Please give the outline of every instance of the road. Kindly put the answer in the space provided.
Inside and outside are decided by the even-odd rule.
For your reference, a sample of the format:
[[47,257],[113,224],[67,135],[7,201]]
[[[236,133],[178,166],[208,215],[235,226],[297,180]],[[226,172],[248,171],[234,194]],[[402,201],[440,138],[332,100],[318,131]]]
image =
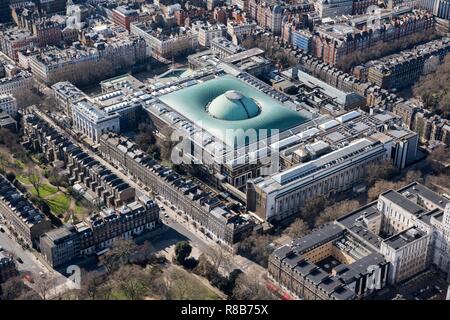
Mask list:
[[42,273],[49,274],[50,272],[36,257],[33,253],[28,250],[23,249],[22,246],[17,243],[13,237],[8,231],[4,225],[1,226],[6,232],[0,232],[0,245],[4,250],[9,252],[13,254],[16,259],[19,258],[24,262],[22,263],[17,262],[17,267],[20,272],[31,272],[33,275],[38,276]]
[[[75,285],[72,281],[65,277],[60,273],[54,270],[44,262],[37,258],[37,253],[22,248],[22,246],[17,243],[7,228],[2,223],[1,226],[5,232],[0,232],[0,246],[6,251],[12,253],[16,260],[16,264],[18,269],[21,274],[29,274],[32,278],[34,283],[26,282],[31,288],[36,288],[36,281],[42,277],[51,280],[49,288],[48,298],[50,298],[64,292],[69,289],[75,288]],[[19,257],[22,262],[17,261]]]

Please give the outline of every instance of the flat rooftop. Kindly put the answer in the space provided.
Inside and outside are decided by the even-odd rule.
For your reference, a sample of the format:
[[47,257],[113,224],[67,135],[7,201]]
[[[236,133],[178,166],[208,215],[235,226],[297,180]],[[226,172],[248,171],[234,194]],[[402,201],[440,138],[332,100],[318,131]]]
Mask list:
[[385,243],[391,247],[395,249],[398,249],[418,239],[422,238],[426,234],[422,231],[415,227],[412,227],[389,238],[385,240]]
[[425,212],[426,210],[420,206],[410,200],[398,192],[394,190],[390,190],[380,195],[391,201],[405,210],[412,214],[417,215],[418,215]]

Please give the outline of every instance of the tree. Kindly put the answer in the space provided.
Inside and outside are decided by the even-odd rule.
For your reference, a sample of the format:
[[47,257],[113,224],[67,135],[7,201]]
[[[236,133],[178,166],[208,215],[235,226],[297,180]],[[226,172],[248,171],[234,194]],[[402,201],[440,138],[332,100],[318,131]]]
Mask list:
[[159,143],[160,151],[161,158],[164,160],[170,161],[171,160],[172,150],[174,147],[178,142],[165,139],[166,140],[163,140]]
[[181,241],[177,243],[175,249],[175,259],[180,265],[184,265],[185,262],[187,257],[189,256],[192,250],[192,248],[190,244],[186,241]]
[[150,243],[149,241],[145,241],[143,245],[137,247],[137,251],[135,255],[133,256],[132,263],[140,265],[140,266],[144,267],[149,263],[156,261],[156,257],[154,253],[154,249]]
[[319,226],[328,222],[334,221],[343,215],[351,212],[355,210],[359,207],[359,202],[355,200],[344,200],[333,205],[326,208],[319,216],[316,221],[316,226]]
[[433,72],[420,78],[413,88],[413,94],[417,97],[419,97],[424,104],[426,108],[437,114],[438,114],[445,118],[450,119],[450,54],[447,54],[444,59],[442,64]]
[[47,300],[50,296],[52,289],[54,289],[56,283],[55,278],[52,278],[46,275],[43,276],[38,278],[37,278],[33,286],[35,291],[36,291],[43,300]]
[[199,287],[190,283],[192,280],[187,277],[184,271],[176,269],[173,269],[169,275],[170,279],[168,284],[169,284],[171,294],[170,298],[176,300],[183,300],[194,299],[199,296]]
[[150,286],[150,291],[152,295],[160,299],[167,299],[167,300],[171,298],[170,287],[170,280],[166,277],[164,276],[162,271],[158,268],[153,267],[150,271],[150,275],[149,278],[151,279]]
[[429,158],[430,159],[434,161],[441,162],[445,163],[450,162],[450,147],[440,146],[438,147],[430,153]]
[[120,240],[115,241],[113,245],[110,250],[103,255],[100,260],[107,270],[108,273],[110,274],[117,270],[121,266],[125,264],[129,263],[132,256],[136,251],[136,244],[131,240],[118,239]]
[[41,188],[43,184],[42,178],[38,171],[33,169],[29,169],[27,173],[27,177],[32,185],[33,185],[35,191],[38,198],[41,198]]
[[224,269],[226,273],[230,272],[233,266],[234,259],[234,255],[229,252],[226,248],[219,246],[214,246],[216,247],[211,247],[208,253],[208,256],[211,261],[213,269],[217,271],[218,272],[220,272],[220,269]]
[[59,106],[57,101],[54,95],[46,95],[46,96],[42,104],[41,105],[41,109],[45,111],[55,112],[56,111],[60,110],[60,106]]
[[0,144],[1,144],[5,145],[11,152],[12,147],[16,144],[17,144],[17,135],[12,132],[8,129],[4,128],[0,128]]
[[373,185],[376,181],[382,179],[387,180],[392,178],[398,174],[398,169],[392,165],[392,163],[388,161],[384,161],[379,163],[373,163],[369,164],[366,168],[366,172],[365,181],[369,187]]
[[9,279],[0,286],[0,300],[18,300],[26,294],[26,292],[30,291],[30,290],[24,283],[20,277],[14,277]]
[[426,181],[426,185],[432,189],[436,189],[436,187],[445,188],[450,188],[450,178],[448,175],[444,174],[438,174],[440,175],[432,176],[427,176]]
[[197,274],[206,278],[209,280],[212,274],[217,271],[206,255],[203,252],[199,257],[197,266],[195,267],[193,271]]
[[264,267],[267,267],[268,263],[268,257],[272,251],[269,245],[272,241],[272,237],[269,235],[260,235],[254,233],[249,236],[242,241],[240,243],[238,247],[238,253],[259,264]]
[[222,288],[222,291],[228,295],[229,296],[231,296],[236,285],[236,281],[238,277],[242,274],[243,274],[242,270],[238,269],[234,269],[229,275],[226,287]]
[[84,271],[83,274],[81,286],[81,296],[87,298],[91,300],[95,300],[98,298],[101,285],[105,282],[105,277],[97,271],[88,272]]
[[319,214],[319,213],[323,211],[327,203],[326,197],[322,196],[318,196],[314,198],[307,201],[300,209],[300,215],[309,225],[313,225],[316,218]]
[[373,186],[373,187],[368,190],[368,197],[369,201],[372,201],[378,198],[379,195],[384,192],[391,189],[396,189],[400,188],[403,184],[403,182],[397,182],[382,180],[378,180]]
[[137,300],[142,299],[148,290],[148,278],[143,271],[143,269],[135,265],[124,265],[117,270],[114,274],[113,278],[116,285],[127,298],[131,300]]
[[413,182],[416,181],[420,180],[422,178],[422,174],[420,171],[416,170],[409,170],[406,174],[406,175],[403,180],[404,180],[405,184],[408,184]]
[[308,224],[302,219],[300,218],[296,218],[291,224],[284,232],[286,235],[292,238],[298,238],[303,236],[308,233],[309,229]]
[[37,105],[41,102],[42,98],[39,94],[38,90],[36,88],[32,87],[31,89],[27,89],[19,91],[17,91],[14,95],[17,100],[17,106],[22,109],[32,105]]
[[97,295],[98,299],[96,300],[110,300],[114,288],[113,287],[113,283],[112,285],[111,281],[107,281],[105,282],[99,286]]
[[243,274],[238,275],[235,282],[235,287],[232,294],[232,299],[237,300],[271,300],[272,296],[265,286],[260,283],[257,275],[253,274],[245,274],[241,273]]

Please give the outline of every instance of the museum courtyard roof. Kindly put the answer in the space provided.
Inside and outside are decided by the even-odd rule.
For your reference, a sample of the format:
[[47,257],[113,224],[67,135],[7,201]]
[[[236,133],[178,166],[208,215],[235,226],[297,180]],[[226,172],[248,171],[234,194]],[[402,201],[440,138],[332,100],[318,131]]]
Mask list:
[[241,146],[249,143],[245,139],[245,130],[256,129],[257,140],[264,135],[258,130],[267,129],[267,137],[275,133],[270,131],[276,129],[282,132],[299,125],[309,120],[295,111],[290,109],[271,97],[231,75],[224,75],[159,97],[159,100],[184,117],[230,146]]

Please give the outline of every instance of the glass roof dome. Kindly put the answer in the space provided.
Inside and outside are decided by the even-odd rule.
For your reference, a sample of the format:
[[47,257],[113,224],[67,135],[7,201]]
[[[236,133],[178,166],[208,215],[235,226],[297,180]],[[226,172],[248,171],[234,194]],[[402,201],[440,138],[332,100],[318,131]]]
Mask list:
[[260,108],[256,102],[251,98],[246,96],[240,92],[235,90],[229,90],[212,100],[208,107],[208,113],[213,117],[217,119],[231,121],[243,120],[252,118],[256,116],[260,113]]

